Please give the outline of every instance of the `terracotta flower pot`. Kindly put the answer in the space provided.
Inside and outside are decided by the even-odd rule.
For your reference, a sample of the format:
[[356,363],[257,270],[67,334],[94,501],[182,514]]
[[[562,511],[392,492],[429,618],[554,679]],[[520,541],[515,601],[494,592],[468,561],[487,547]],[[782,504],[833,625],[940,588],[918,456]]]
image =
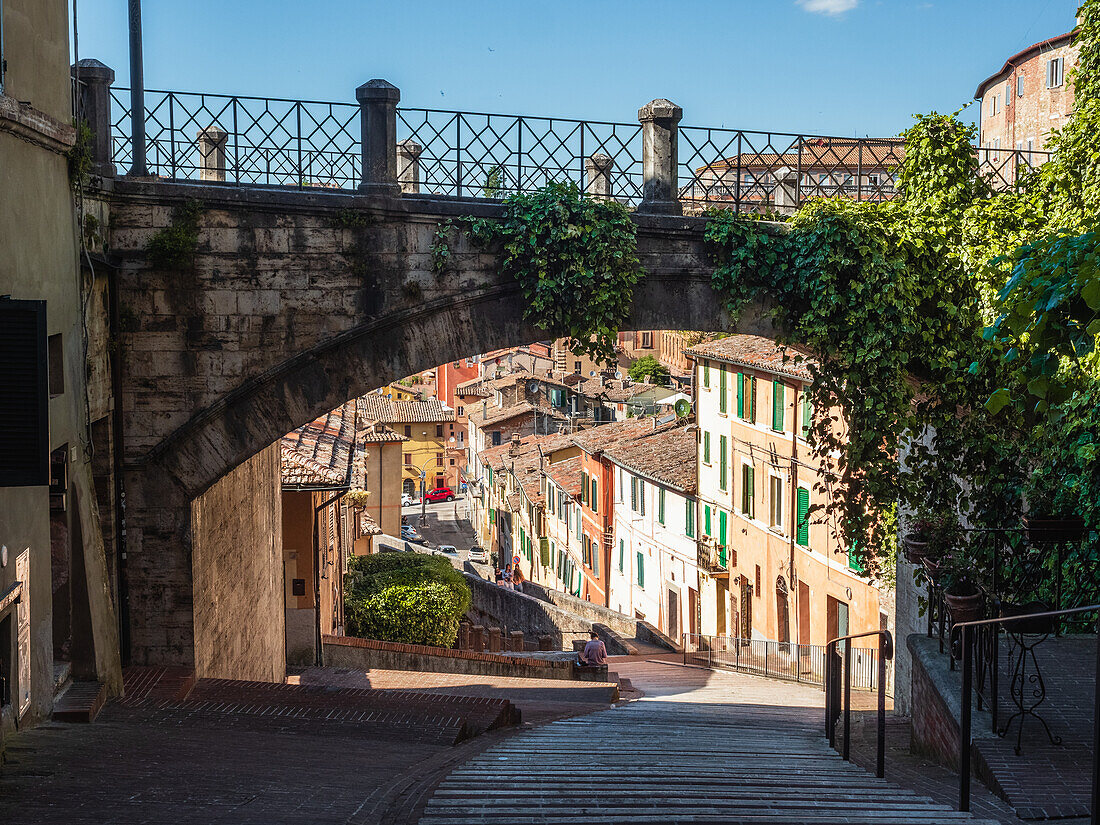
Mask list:
[[[1040,635],[1053,633],[1055,628],[1053,618],[1041,618],[1039,619],[1028,619],[1004,625],[1005,629],[1010,632],[1020,634],[1031,634]],[[1000,611],[1000,617],[1007,618],[1051,611],[1050,605],[1039,601],[1032,601],[1020,605],[1008,603],[1003,604]]]
[[920,564],[929,556],[929,542],[919,538],[913,534],[908,534],[902,538],[902,543],[906,557],[910,563],[916,564]]
[[978,593],[959,595],[948,591],[943,595],[954,624],[979,620],[983,619],[982,600],[982,593]]
[[1024,516],[1022,520],[1026,537],[1030,542],[1037,543],[1047,542],[1058,543],[1070,543],[1078,541],[1084,536],[1084,519],[1078,516],[1066,518],[1052,518],[1041,515],[1034,516]]

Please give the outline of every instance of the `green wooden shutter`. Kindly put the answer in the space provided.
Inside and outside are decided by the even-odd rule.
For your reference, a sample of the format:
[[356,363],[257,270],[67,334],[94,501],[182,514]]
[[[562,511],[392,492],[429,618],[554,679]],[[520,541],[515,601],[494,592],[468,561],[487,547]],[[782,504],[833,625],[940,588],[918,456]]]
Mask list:
[[719,373],[719,413],[727,413],[727,370],[722,366]]
[[808,520],[809,500],[809,490],[802,487],[797,488],[796,527],[796,542],[802,546],[809,546],[809,524]]
[[663,525],[665,524],[665,488],[659,488],[658,493],[658,522]]
[[711,510],[709,505],[704,505],[704,535],[709,536],[712,534],[711,516]]
[[812,412],[810,399],[804,390],[802,401],[802,437],[807,439],[812,421]]
[[756,375],[751,378],[750,391],[750,406],[748,420],[752,423],[756,423],[757,415],[757,398],[758,388]]
[[694,512],[693,502],[689,499],[685,499],[685,533],[687,537],[694,538]]
[[644,589],[644,556],[642,552],[638,550],[637,555],[637,586]]
[[745,401],[744,397],[745,383],[745,375],[739,372],[737,375],[737,416],[743,419],[745,416]]
[[703,363],[703,383],[705,388],[710,388],[710,370],[709,363]]
[[594,477],[590,479],[590,506],[593,512],[597,512],[597,482]]
[[703,437],[703,461],[705,464],[709,464],[711,459],[710,456],[710,433],[704,430]]
[[728,545],[727,538],[727,512],[720,510],[719,513],[719,544],[724,547]]
[[720,455],[719,460],[720,465],[719,486],[722,491],[727,490],[728,484],[727,472],[728,444],[726,435],[721,435],[719,438]]
[[623,539],[620,539],[619,546],[619,551],[618,568],[620,573],[624,572],[625,543]]
[[784,428],[785,396],[785,386],[781,383],[777,381],[773,383],[773,408],[772,412],[773,416],[772,428],[777,431],[782,432]]

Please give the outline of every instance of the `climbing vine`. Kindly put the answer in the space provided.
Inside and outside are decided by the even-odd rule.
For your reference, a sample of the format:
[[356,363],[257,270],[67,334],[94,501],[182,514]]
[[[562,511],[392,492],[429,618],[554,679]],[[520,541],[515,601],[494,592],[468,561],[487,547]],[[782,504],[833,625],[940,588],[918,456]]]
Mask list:
[[[586,352],[599,362],[614,361],[618,329],[628,321],[634,286],[643,275],[637,256],[636,230],[626,208],[618,203],[589,199],[571,184],[553,183],[535,193],[517,193],[505,199],[502,219],[470,219],[469,234],[478,245],[496,244],[502,248],[502,270],[520,283],[526,301],[525,318],[554,336],[567,337],[574,352]],[[433,246],[433,261],[441,258]]]
[[174,210],[170,225],[160,230],[150,238],[146,245],[146,252],[153,267],[159,269],[185,269],[193,263],[198,241],[199,219],[203,210],[202,204],[196,200],[190,200]]

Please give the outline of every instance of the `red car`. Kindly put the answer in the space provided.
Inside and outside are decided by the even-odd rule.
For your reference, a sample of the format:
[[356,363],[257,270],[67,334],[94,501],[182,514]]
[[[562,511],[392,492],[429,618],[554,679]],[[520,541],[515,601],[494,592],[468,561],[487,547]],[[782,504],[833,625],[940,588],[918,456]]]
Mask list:
[[448,487],[438,487],[426,493],[424,497],[426,501],[434,503],[441,501],[454,501],[456,497],[454,492]]

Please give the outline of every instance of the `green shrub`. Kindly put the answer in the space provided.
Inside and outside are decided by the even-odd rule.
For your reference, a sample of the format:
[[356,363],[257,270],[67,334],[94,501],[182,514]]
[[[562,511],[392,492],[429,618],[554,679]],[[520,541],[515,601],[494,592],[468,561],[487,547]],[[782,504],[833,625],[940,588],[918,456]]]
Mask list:
[[345,583],[345,625],[350,635],[404,643],[449,647],[454,644],[460,619],[470,607],[471,595],[463,576],[445,558],[412,553],[387,553],[352,558]]

